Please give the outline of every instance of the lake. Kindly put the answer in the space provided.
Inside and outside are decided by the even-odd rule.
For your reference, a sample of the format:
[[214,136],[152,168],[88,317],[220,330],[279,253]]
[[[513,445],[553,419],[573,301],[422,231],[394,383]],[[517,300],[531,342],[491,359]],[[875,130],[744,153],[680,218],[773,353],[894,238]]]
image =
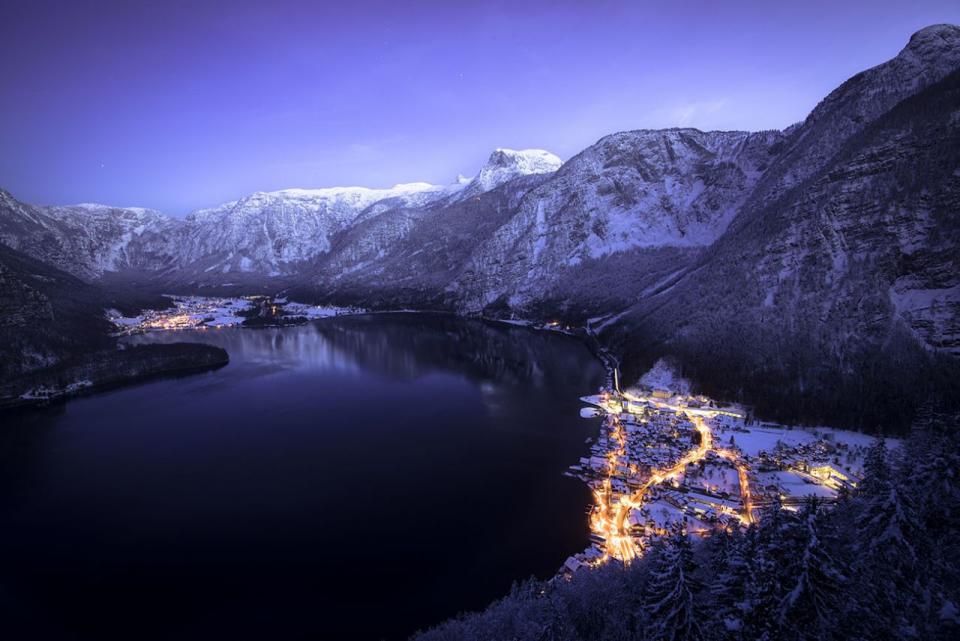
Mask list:
[[596,392],[604,372],[582,343],[571,337],[440,315],[394,314],[331,318],[292,328],[228,329],[139,335],[129,341],[199,341],[222,346],[230,352],[231,364],[213,372],[154,381],[72,400],[64,405],[0,416],[0,610],[4,629],[28,625],[34,639],[228,639],[397,639],[504,595],[516,579],[553,576],[567,556],[588,546],[589,488],[561,473],[589,451],[584,439],[597,434],[598,422],[579,418],[579,396]]

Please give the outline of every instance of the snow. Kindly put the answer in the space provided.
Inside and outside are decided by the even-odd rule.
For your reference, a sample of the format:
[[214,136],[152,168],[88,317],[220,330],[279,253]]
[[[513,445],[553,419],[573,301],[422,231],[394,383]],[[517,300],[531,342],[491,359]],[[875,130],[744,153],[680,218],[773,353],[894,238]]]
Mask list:
[[945,350],[960,354],[960,330],[955,320],[960,312],[960,282],[949,287],[937,288],[927,288],[919,286],[911,277],[898,279],[889,290],[889,296],[898,316],[903,320],[923,344],[935,346],[945,345]]
[[284,306],[285,312],[291,316],[302,316],[311,320],[331,317],[354,311],[343,308],[331,306],[318,306],[292,302],[287,302]]
[[501,184],[518,176],[549,173],[555,172],[562,164],[562,160],[557,156],[547,151],[540,149],[515,150],[503,148],[498,148],[491,155],[487,163],[473,181],[485,191],[488,191]]
[[[174,302],[174,308],[163,310],[148,310],[136,317],[124,317],[115,309],[106,310],[106,317],[119,329],[118,334],[129,334],[147,331],[161,331],[200,328],[215,328],[241,325],[246,318],[239,313],[248,310],[252,307],[253,301],[243,298],[227,298],[192,296],[185,297],[169,296]],[[275,298],[272,303],[282,308],[285,316],[289,318],[301,317],[311,321],[350,313],[364,313],[362,309],[312,305],[291,301],[284,298]]]
[[629,313],[630,309],[605,317],[595,318],[590,321],[600,321],[599,323],[595,324],[591,322],[589,325],[590,329],[595,333],[601,333],[608,327],[612,326]]
[[815,496],[820,498],[829,499],[835,497],[836,492],[828,487],[818,484],[806,479],[798,473],[790,471],[758,472],[757,477],[761,486],[774,485],[778,486],[783,494],[792,497],[804,497]]
[[42,400],[51,399],[71,394],[75,394],[84,389],[92,387],[93,383],[88,379],[81,379],[70,383],[62,388],[42,385],[28,390],[18,397],[22,400]]
[[746,431],[740,431],[732,432],[735,439],[736,447],[745,454],[752,457],[757,457],[760,452],[772,453],[778,442],[794,447],[803,444],[814,443],[818,438],[813,432],[800,429],[768,429],[751,427]]
[[128,334],[145,331],[188,329],[200,327],[220,327],[240,325],[245,319],[237,313],[249,309],[252,305],[251,301],[241,298],[220,298],[192,296],[188,297],[168,296],[174,301],[174,308],[162,310],[147,310],[135,317],[125,317],[115,310],[106,310],[107,319],[116,326],[119,334]]
[[[828,442],[842,443],[852,447],[866,449],[876,441],[874,437],[861,433],[825,427],[782,427],[769,424],[762,427],[750,426],[743,430],[722,432],[722,439],[726,440],[731,434],[734,438],[736,446],[742,453],[755,458],[761,452],[772,453],[779,442],[788,447],[795,447],[813,444],[822,439]],[[887,439],[889,448],[897,448],[901,442],[894,439]]]
[[108,318],[112,323],[121,327],[132,327],[140,324],[143,319],[142,315],[131,317],[125,317],[117,309],[108,309],[106,312]]
[[675,369],[662,358],[655,363],[651,369],[640,378],[639,384],[644,387],[656,390],[666,390],[678,394],[689,394],[690,390],[690,381],[679,376]]
[[377,201],[417,193],[443,190],[446,187],[423,182],[397,184],[389,188],[343,187],[334,187],[313,189],[291,188],[269,192],[259,192],[271,196],[299,199],[354,199],[371,204]]
[[547,151],[540,149],[515,150],[504,148],[498,148],[492,152],[486,164],[481,169],[477,176],[465,183],[462,176],[458,177],[458,184],[464,187],[461,196],[466,197],[491,190],[511,180],[523,176],[553,173],[561,167],[562,161],[559,157]]

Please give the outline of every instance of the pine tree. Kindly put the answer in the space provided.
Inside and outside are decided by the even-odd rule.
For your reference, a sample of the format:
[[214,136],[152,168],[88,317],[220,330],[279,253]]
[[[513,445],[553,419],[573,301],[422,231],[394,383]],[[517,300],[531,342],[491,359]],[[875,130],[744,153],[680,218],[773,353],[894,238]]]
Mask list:
[[867,498],[884,494],[889,486],[891,478],[888,459],[888,454],[885,439],[881,437],[876,442],[868,451],[864,459],[864,478],[858,489],[858,495]]
[[647,637],[657,641],[697,641],[702,638],[699,622],[700,615],[695,608],[694,594],[700,587],[694,577],[695,567],[691,543],[685,533],[678,530],[660,550],[648,584],[644,600],[644,608],[649,618]]
[[746,607],[746,590],[750,576],[750,569],[744,551],[747,539],[740,535],[733,535],[725,531],[714,534],[716,548],[712,559],[713,577],[709,586],[713,613],[718,623],[715,635],[717,638],[733,640],[742,638],[742,632],[744,625],[744,615]]
[[791,577],[795,576],[794,568],[797,564],[802,548],[798,531],[799,522],[794,513],[783,509],[779,499],[775,495],[773,503],[760,527],[751,526],[747,534],[747,548],[745,556],[748,560],[749,570],[744,611],[744,639],[774,639],[779,635],[779,622],[776,614],[782,600],[786,594]]
[[907,454],[903,471],[902,490],[915,507],[925,543],[917,552],[918,558],[916,576],[921,592],[921,607],[916,618],[921,636],[933,639],[954,638],[960,634],[960,545],[960,445],[956,437],[960,416],[954,413],[943,412],[933,404],[928,404],[919,411],[905,447]]
[[869,631],[869,636],[878,639],[902,639],[916,636],[916,612],[922,605],[922,588],[917,581],[917,569],[918,549],[921,544],[922,532],[912,505],[897,483],[887,481],[885,491],[866,496],[856,520],[858,544],[855,568],[860,589],[857,594],[857,618],[863,621],[863,627]]
[[833,556],[829,550],[826,533],[829,529],[826,521],[817,514],[817,503],[812,499],[805,513],[803,532],[805,543],[793,585],[781,601],[778,620],[784,639],[827,639],[835,634],[840,591],[846,579],[842,566]]
[[897,485],[890,484],[885,493],[874,496],[866,503],[858,521],[860,535],[865,559],[872,559],[885,565],[887,569],[894,572],[911,567],[915,563],[917,556],[916,544],[919,539],[920,528],[913,507]]

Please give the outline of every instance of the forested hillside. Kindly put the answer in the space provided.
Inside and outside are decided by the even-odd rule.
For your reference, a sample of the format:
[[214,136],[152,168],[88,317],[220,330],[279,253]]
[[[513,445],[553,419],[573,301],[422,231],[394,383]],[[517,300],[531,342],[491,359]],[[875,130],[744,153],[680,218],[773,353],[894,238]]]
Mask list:
[[960,482],[960,448],[956,439],[960,415],[938,413],[927,407],[921,412],[904,447],[890,450],[881,439],[869,453],[862,486],[829,509],[813,501],[795,512],[775,505],[761,522],[740,533],[718,531],[706,539],[692,538],[678,530],[628,567],[613,563],[545,583],[533,580],[517,584],[509,595],[480,613],[465,615],[414,637],[418,641],[487,641],[494,638],[516,641],[695,641],[699,640],[736,641],[763,639],[783,641],[953,639],[960,633]]

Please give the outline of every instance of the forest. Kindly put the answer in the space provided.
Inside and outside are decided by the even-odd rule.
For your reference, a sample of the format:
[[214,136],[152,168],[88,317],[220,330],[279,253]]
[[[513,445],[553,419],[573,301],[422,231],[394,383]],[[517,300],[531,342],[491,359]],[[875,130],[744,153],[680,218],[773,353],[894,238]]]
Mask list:
[[960,414],[940,412],[928,405],[921,409],[904,444],[891,447],[881,438],[868,454],[863,483],[830,506],[812,500],[795,511],[775,504],[758,524],[741,531],[719,530],[704,538],[688,536],[681,528],[647,551],[640,560],[627,565],[611,562],[597,569],[577,571],[572,578],[516,583],[509,595],[479,613],[466,614],[416,636],[417,641],[457,641],[498,639],[517,641],[629,641],[765,640],[769,641],[955,639],[960,632],[960,554],[960,450],[956,438]]

